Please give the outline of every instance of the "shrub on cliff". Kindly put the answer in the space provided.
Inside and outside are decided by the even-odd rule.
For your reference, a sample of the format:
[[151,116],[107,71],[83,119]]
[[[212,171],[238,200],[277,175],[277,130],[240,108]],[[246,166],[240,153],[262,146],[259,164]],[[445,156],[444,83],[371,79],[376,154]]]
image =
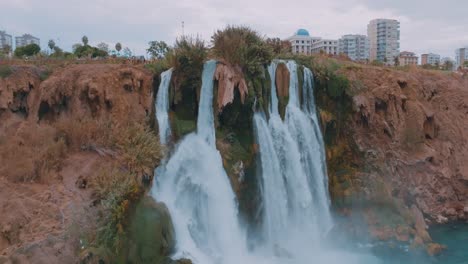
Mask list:
[[5,78],[11,75],[13,72],[12,68],[8,65],[0,65],[0,78]]
[[95,58],[98,57],[107,57],[108,55],[108,53],[107,52],[96,47],[93,47],[89,45],[83,45],[79,44],[74,46],[74,52],[73,50],[74,55],[78,57],[78,58],[87,57]]
[[17,57],[33,56],[39,53],[40,51],[40,46],[36,44],[33,43],[28,45],[16,48],[15,52],[14,50],[14,55]]
[[203,64],[207,56],[207,50],[205,44],[205,42],[198,37],[190,37],[184,36],[184,37],[177,39],[173,49],[167,54],[167,58],[170,66],[174,68],[174,70],[180,74],[184,74],[185,77],[189,77],[194,71],[198,71],[203,68]]
[[61,120],[56,124],[59,137],[63,139],[71,149],[85,151],[94,151],[101,155],[110,157],[109,162],[101,163],[89,180],[91,188],[97,200],[102,205],[103,213],[96,237],[91,241],[93,246],[106,248],[117,254],[122,246],[128,224],[128,218],[135,204],[143,193],[142,177],[151,177],[154,167],[158,165],[163,155],[163,151],[156,134],[145,125],[131,120],[123,120],[119,122],[109,119],[90,119],[73,120],[67,119]]
[[262,73],[265,65],[269,64],[273,57],[273,50],[257,32],[245,26],[229,26],[223,30],[219,30],[212,36],[213,52],[215,56],[233,65],[240,65],[246,73],[252,76]]
[[181,106],[176,108],[175,115],[182,120],[196,120],[196,113],[198,106],[197,102],[198,102],[197,94],[201,86],[201,78],[204,62],[207,56],[207,50],[204,41],[197,37],[182,37],[177,40],[175,45],[171,52],[168,53],[166,57],[170,66],[174,68],[172,79],[173,89],[170,90],[172,103]]

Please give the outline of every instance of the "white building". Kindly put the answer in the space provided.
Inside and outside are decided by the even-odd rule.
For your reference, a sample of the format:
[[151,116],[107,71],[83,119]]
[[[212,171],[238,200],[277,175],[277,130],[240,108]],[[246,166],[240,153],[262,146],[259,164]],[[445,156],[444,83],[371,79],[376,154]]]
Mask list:
[[341,37],[338,42],[339,47],[338,50],[339,54],[344,54],[348,56],[352,60],[357,61],[361,61],[369,59],[369,41],[366,35],[353,35],[349,34]]
[[422,54],[421,57],[421,65],[431,65],[433,66],[440,65],[441,60],[441,56],[437,54],[431,53],[427,53],[429,54]]
[[378,60],[387,64],[394,64],[395,58],[399,56],[400,52],[400,25],[399,21],[391,19],[376,19],[371,21],[368,25],[368,34],[370,45],[370,61]]
[[312,48],[311,52],[314,53],[323,53],[333,55],[338,55],[338,40],[322,39],[320,39],[312,44]]
[[308,31],[304,29],[300,29],[295,32],[293,36],[289,37],[287,40],[291,43],[292,53],[295,54],[305,54],[307,55],[311,54],[312,46],[315,42],[319,41],[321,39],[318,37],[311,37]]
[[455,64],[456,68],[463,67],[465,62],[468,61],[468,46],[465,46],[467,47],[457,49],[455,53]]
[[7,46],[9,46],[10,50],[10,52],[13,48],[12,36],[8,34],[4,31],[0,31],[0,49],[2,50]]
[[40,45],[40,39],[33,36],[29,34],[25,34],[22,36],[15,37],[16,47],[16,48],[32,44],[35,44]]

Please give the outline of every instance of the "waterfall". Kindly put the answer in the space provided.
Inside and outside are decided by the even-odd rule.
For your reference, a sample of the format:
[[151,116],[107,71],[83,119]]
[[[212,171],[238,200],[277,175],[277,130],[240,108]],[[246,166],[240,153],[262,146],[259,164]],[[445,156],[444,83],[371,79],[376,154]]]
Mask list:
[[278,102],[276,86],[275,79],[277,66],[278,62],[276,61],[272,61],[272,63],[268,66],[268,70],[271,80],[271,93],[272,93],[271,97],[270,112],[276,114],[278,114]]
[[[196,264],[273,264],[336,263],[363,263],[362,258],[353,254],[327,250],[322,246],[325,234],[332,225],[327,192],[325,163],[323,158],[323,145],[318,142],[321,137],[313,102],[301,109],[298,94],[297,65],[293,62],[288,62],[288,68],[291,72],[290,97],[284,122],[279,116],[275,80],[276,64],[272,64],[269,69],[272,80],[272,105],[268,122],[263,113],[255,113],[253,119],[256,138],[260,150],[261,186],[264,218],[261,237],[252,248],[248,248],[246,232],[239,223],[236,198],[224,169],[221,156],[216,148],[213,111],[213,79],[217,61],[207,61],[204,66],[196,132],[189,134],[178,144],[168,161],[155,170],[156,175],[152,192],[153,198],[166,204],[171,214],[175,230],[177,245],[173,258],[189,258]],[[310,101],[313,88],[309,79],[313,78],[310,71],[304,74],[307,79],[302,89],[308,89],[302,97]]]
[[247,253],[245,236],[238,223],[238,212],[234,194],[230,185],[229,178],[224,170],[221,157],[215,146],[212,100],[213,94],[213,77],[216,66],[216,61],[209,61],[204,64],[197,131],[187,136],[178,144],[174,153],[165,165],[158,169],[158,173],[152,195],[157,200],[164,202],[168,207],[173,219],[176,234],[177,246],[176,258],[185,257],[192,259],[194,263],[222,263],[233,264]]
[[199,135],[205,139],[207,143],[214,147],[215,143],[215,137],[214,122],[212,102],[213,100],[213,78],[216,68],[216,61],[212,60],[207,62],[204,66],[202,77],[202,86],[201,90],[199,110],[197,124],[197,131]]
[[[300,109],[297,72],[297,64],[293,61],[289,61],[285,64],[290,72],[289,95],[289,102],[286,109],[286,116],[284,122],[279,115],[277,107],[278,98],[276,94],[275,73],[278,62],[273,62],[269,68],[271,80],[271,101],[270,118],[267,123],[263,114],[256,113],[254,117],[254,124],[257,142],[259,143],[262,174],[262,195],[264,207],[264,235],[271,248],[280,247],[289,251],[294,251],[296,247],[305,242],[315,248],[332,225],[329,207],[329,200],[326,182],[327,177],[324,169],[325,165],[323,157],[322,144],[318,142],[320,130],[314,130],[314,121],[311,117],[315,110],[314,103],[310,102],[306,108],[311,110],[304,111]],[[307,97],[303,96],[304,100],[311,100],[310,93],[313,93],[311,70],[306,69],[304,86],[307,90]]]
[[165,144],[169,138],[171,134],[171,132],[168,115],[169,105],[169,86],[173,70],[172,68],[162,73],[161,74],[161,83],[160,83],[157,95],[155,107],[156,111],[156,118],[158,123],[160,140],[160,144]]

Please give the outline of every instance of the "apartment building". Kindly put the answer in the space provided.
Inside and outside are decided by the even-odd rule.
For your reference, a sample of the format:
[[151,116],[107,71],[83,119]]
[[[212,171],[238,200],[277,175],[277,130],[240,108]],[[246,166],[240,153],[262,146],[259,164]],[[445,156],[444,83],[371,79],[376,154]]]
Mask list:
[[421,57],[421,65],[434,65],[432,66],[440,65],[441,60],[441,56],[437,54],[431,53],[427,53],[429,54],[422,54]]
[[399,64],[400,66],[417,65],[418,63],[418,56],[413,52],[404,51],[400,53],[399,58]]
[[367,36],[363,35],[355,35],[350,34],[342,36],[339,40],[338,43],[339,48],[338,49],[339,54],[344,54],[348,56],[351,60],[358,61],[363,61],[369,59],[369,41]]
[[320,39],[312,44],[312,49],[311,47],[312,53],[323,53],[333,55],[338,55],[338,40],[324,39]]
[[0,49],[3,50],[7,45],[10,49],[10,52],[13,48],[12,36],[8,34],[4,31],[0,31]]
[[396,20],[390,19],[373,19],[368,25],[368,35],[370,47],[370,60],[372,61],[376,60],[385,63],[389,65],[393,65],[396,57],[398,57],[400,53],[400,22]]
[[468,46],[466,47],[457,49],[455,53],[455,64],[456,68],[463,67],[464,67],[466,61],[468,61]]
[[32,44],[35,44],[40,45],[40,39],[29,34],[23,34],[25,35],[15,37],[16,47],[16,48]]
[[287,39],[291,44],[291,52],[294,54],[301,54],[310,55],[312,50],[312,45],[316,42],[320,40],[320,38],[318,37],[311,37],[308,31],[304,29],[299,29],[294,33],[295,34]]

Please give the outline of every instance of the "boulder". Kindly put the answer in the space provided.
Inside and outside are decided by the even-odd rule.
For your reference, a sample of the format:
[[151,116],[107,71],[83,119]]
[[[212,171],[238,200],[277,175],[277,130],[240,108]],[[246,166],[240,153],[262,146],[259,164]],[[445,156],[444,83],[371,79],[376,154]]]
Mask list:
[[429,243],[426,249],[427,253],[431,256],[436,256],[438,255],[447,248],[446,246],[435,243]]
[[167,207],[162,203],[155,202],[153,198],[148,196],[145,196],[137,207],[135,213],[132,218],[129,233],[128,249],[127,258],[127,262],[132,263],[161,263],[167,260],[170,255],[172,254],[175,247],[175,237],[173,224]]

